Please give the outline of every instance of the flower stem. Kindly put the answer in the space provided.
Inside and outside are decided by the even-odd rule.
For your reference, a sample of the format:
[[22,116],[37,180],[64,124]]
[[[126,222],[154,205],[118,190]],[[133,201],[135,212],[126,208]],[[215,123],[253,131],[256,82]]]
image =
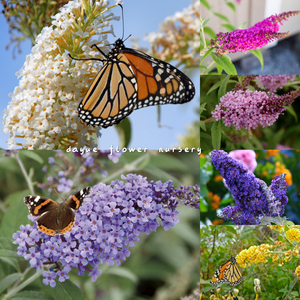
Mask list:
[[14,156],[14,157],[17,161],[24,176],[31,194],[34,194],[34,189],[31,179],[24,166],[24,165],[19,156],[19,152],[17,152]]
[[[8,299],[12,297],[20,291],[25,287],[38,278],[43,273],[44,269],[42,267],[39,271],[34,274],[29,278],[28,279],[18,286],[13,286],[10,290],[5,296],[5,297],[1,299],[5,300]],[[27,275],[26,274],[30,269],[31,268],[29,268],[24,271],[23,276]]]
[[148,153],[146,153],[146,154],[140,157],[134,161],[129,164],[125,164],[123,168],[120,169],[104,179],[102,182],[104,183],[109,182],[113,181],[112,180],[125,172],[131,172],[136,169],[137,169],[137,164],[144,160],[148,158],[150,154]]

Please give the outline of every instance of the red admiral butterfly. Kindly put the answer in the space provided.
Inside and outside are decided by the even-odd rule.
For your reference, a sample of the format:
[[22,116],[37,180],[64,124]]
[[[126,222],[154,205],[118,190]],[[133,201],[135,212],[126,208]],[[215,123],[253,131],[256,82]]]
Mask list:
[[29,211],[32,216],[40,216],[36,221],[39,230],[46,234],[51,235],[64,234],[70,230],[74,224],[75,220],[75,214],[73,210],[78,210],[82,204],[86,196],[90,193],[91,187],[87,187],[74,194],[67,202],[67,199],[59,203],[47,198],[39,196],[28,196],[24,197],[24,202],[28,207]]

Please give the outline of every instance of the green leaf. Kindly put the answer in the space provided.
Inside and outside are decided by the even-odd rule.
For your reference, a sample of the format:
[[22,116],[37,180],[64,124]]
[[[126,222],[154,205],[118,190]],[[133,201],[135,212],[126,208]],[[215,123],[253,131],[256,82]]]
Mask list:
[[[40,292],[36,291],[23,291],[19,293],[18,293],[9,299],[17,300],[55,300],[53,299],[54,298],[50,296]],[[56,300],[60,300],[57,298],[57,299],[54,299]]]
[[0,249],[0,257],[11,257],[20,258],[20,257],[17,253],[17,252],[9,250],[4,249]]
[[20,229],[19,228],[21,224],[26,224],[29,222],[28,217],[28,209],[24,203],[23,202],[23,197],[29,194],[27,190],[23,191],[19,191],[12,194],[5,198],[8,200],[6,201],[10,203],[10,204],[3,217],[0,227],[0,236],[9,238],[11,239],[14,232],[15,232]]
[[[210,20],[210,18],[206,19],[205,19],[201,25],[200,23],[200,29],[206,26],[206,25]],[[201,26],[202,26],[202,27],[201,28]]]
[[170,174],[170,173],[163,170],[152,165],[149,165],[143,170],[155,177],[160,178],[160,180],[164,182],[165,181],[172,180],[175,186],[176,185],[180,185],[180,184],[179,180]]
[[202,212],[203,213],[208,211],[207,205],[204,203],[204,199],[202,198],[200,198],[200,212]]
[[216,34],[214,30],[209,27],[205,27],[204,29],[204,33],[213,39],[216,38]]
[[29,150],[27,151],[20,151],[19,153],[20,157],[23,155],[28,157],[29,158],[30,158],[41,164],[45,163],[44,162],[43,158],[38,154],[37,155],[38,151],[33,151]]
[[231,32],[237,29],[236,27],[231,24],[226,24],[228,23],[224,24],[221,24],[221,26],[225,28],[228,32]]
[[119,276],[130,280],[135,283],[138,282],[138,277],[128,269],[121,267],[114,266],[109,268],[105,271],[105,274],[110,274]]
[[236,12],[235,5],[231,2],[226,2],[227,6],[232,9],[235,14]]
[[51,296],[53,299],[58,300],[86,300],[86,299],[83,293],[80,288],[69,280],[62,282],[55,280],[56,282],[56,286],[52,288],[48,284],[47,286],[43,285],[43,289],[47,295]]
[[6,289],[12,285],[19,279],[23,277],[23,274],[17,273],[13,273],[3,278],[0,282],[0,294],[2,294]]
[[[12,266],[17,272],[22,272],[20,271],[19,262],[18,264],[20,256],[17,257],[19,258],[14,258],[13,256],[9,256],[5,255],[5,256],[0,257],[0,260],[6,264],[8,264]],[[0,237],[0,249],[14,251],[12,250],[16,249],[16,245],[12,244],[12,237],[8,238]],[[1,270],[1,265],[0,268]],[[7,252],[6,254],[8,254]]]
[[221,83],[221,81],[219,81],[213,85],[209,90],[206,95],[209,95],[211,92],[220,87]]
[[260,62],[261,66],[261,68],[262,70],[264,65],[263,56],[260,50],[258,49],[254,50],[250,50],[251,53],[256,57],[257,57]]
[[286,110],[294,117],[296,123],[298,123],[298,118],[297,114],[292,106],[288,106],[287,108],[286,106]]
[[200,105],[200,116],[204,110],[205,112],[206,110],[206,108],[205,107],[207,103],[203,103],[201,104]]
[[214,13],[214,15],[223,20],[229,23],[230,23],[230,21],[225,15],[217,13]]
[[201,65],[201,62],[215,49],[213,47],[209,49],[204,55],[200,62]]
[[210,10],[210,6],[208,2],[205,0],[200,0],[200,3],[208,9]]
[[221,121],[220,119],[219,121],[215,122],[212,127],[211,131],[212,143],[213,149],[220,149],[221,143],[221,132],[222,128]]
[[206,131],[206,126],[204,122],[202,121],[200,121],[200,128],[205,131]]
[[219,99],[224,95],[226,94],[226,90],[228,83],[230,79],[230,75],[227,75],[222,81],[221,79],[221,83],[220,87],[218,91],[218,97]]
[[124,148],[123,147],[127,148],[130,142],[131,138],[131,124],[129,118],[125,118],[122,122],[116,125],[115,126],[116,129],[119,137],[120,143],[120,148]]
[[237,73],[236,69],[234,65],[229,57],[225,55],[221,56],[217,56],[215,53],[211,53],[211,55],[217,66],[219,65],[222,69],[223,68],[226,73],[230,75],[237,75]]

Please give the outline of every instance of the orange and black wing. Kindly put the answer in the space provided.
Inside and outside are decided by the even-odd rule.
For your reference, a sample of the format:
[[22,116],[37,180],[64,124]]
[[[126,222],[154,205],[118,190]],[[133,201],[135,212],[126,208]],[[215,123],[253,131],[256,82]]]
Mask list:
[[234,257],[232,256],[231,255],[231,259],[226,262],[216,270],[210,282],[211,285],[216,286],[221,285],[223,282],[232,286],[236,286],[239,285],[242,281],[242,275],[238,265]]
[[161,105],[170,103],[175,104],[180,104],[188,102],[192,100],[195,94],[195,89],[191,80],[182,72],[173,66],[163,61],[157,59],[137,50],[128,48],[124,48],[122,52],[130,63],[131,67],[133,70],[137,83],[137,100],[134,109],[155,105]]
[[115,60],[107,60],[103,67],[97,75],[85,96],[82,100],[78,108],[80,118],[87,124],[96,127],[100,126],[106,128],[118,123],[133,111],[137,97],[137,85],[136,80],[130,65],[125,56],[119,53]]

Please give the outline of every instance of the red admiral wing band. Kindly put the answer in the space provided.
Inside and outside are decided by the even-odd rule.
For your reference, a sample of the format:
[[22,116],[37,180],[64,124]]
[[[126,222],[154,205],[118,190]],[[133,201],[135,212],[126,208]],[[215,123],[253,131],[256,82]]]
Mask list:
[[86,196],[90,193],[91,187],[87,187],[74,194],[68,201],[67,199],[60,203],[54,201],[48,198],[39,196],[28,196],[24,197],[24,202],[28,207],[29,211],[32,216],[39,216],[36,221],[39,230],[46,234],[51,235],[64,234],[70,230],[74,224],[75,220],[75,215],[74,210],[78,210],[82,204]]

